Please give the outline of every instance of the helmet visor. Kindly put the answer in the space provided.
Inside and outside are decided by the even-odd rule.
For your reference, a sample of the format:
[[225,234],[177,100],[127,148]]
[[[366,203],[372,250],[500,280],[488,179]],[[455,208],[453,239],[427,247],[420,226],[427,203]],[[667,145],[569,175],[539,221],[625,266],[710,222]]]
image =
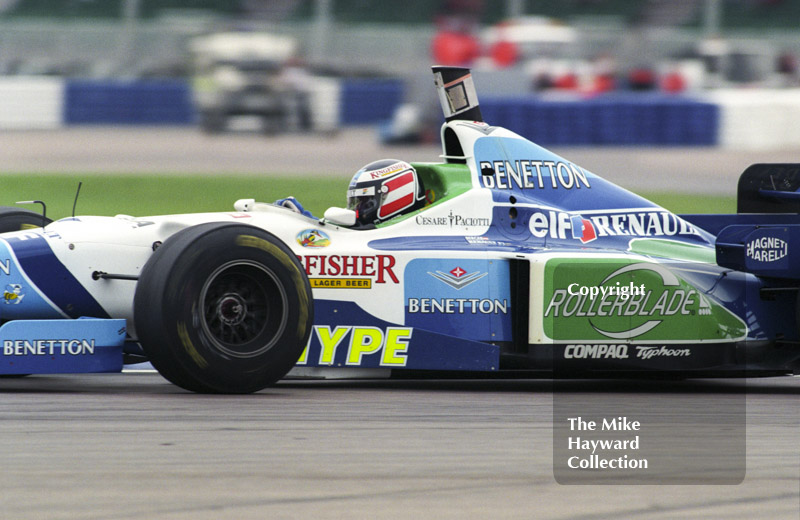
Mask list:
[[347,204],[347,208],[356,212],[356,220],[362,224],[372,223],[377,218],[377,211],[380,205],[380,200],[381,194],[376,194],[375,186],[364,187],[348,190]]

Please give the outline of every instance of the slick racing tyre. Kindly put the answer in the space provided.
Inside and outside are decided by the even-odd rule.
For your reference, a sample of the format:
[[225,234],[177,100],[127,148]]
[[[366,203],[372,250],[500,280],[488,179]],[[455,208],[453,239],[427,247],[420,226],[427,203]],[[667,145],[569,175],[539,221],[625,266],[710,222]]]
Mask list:
[[139,341],[153,365],[166,379],[188,390],[203,393],[248,393],[258,391],[282,378],[293,366],[307,344],[313,321],[313,303],[310,285],[295,255],[276,237],[261,229],[245,225],[216,222],[190,227],[175,234],[158,247],[141,271],[134,298],[134,322]]
[[52,222],[52,220],[43,216],[35,211],[12,207],[0,207],[0,233],[24,230],[29,229],[39,228]]

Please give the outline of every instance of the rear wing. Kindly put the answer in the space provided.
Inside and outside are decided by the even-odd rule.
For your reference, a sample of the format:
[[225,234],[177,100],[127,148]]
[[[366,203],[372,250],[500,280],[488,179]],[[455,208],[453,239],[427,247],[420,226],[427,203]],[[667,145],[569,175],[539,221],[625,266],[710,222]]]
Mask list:
[[765,163],[751,165],[739,177],[736,215],[707,215],[704,222],[692,222],[698,225],[708,224],[716,236],[716,260],[720,266],[751,273],[761,276],[786,279],[795,281],[800,280],[800,178],[800,164],[788,163]]
[[800,163],[763,163],[750,166],[741,175],[738,183],[737,196],[737,213],[800,213]]
[[718,265],[740,271],[748,272],[761,276],[792,280],[791,286],[796,290],[796,281],[800,280],[800,202],[800,164],[790,163],[765,163],[751,165],[741,174],[738,185],[737,204],[737,214],[717,215],[708,214],[680,215],[684,219],[716,236],[716,258]]

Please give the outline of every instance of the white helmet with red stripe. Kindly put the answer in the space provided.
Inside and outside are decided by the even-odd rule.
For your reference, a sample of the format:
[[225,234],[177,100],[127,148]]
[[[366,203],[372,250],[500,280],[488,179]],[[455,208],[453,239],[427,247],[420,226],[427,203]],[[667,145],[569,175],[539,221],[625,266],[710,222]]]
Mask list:
[[421,208],[425,202],[424,189],[415,169],[408,162],[392,159],[385,159],[370,163],[359,170],[354,176],[349,186],[347,201],[347,208],[355,211],[357,222],[363,226],[380,222],[406,212]]

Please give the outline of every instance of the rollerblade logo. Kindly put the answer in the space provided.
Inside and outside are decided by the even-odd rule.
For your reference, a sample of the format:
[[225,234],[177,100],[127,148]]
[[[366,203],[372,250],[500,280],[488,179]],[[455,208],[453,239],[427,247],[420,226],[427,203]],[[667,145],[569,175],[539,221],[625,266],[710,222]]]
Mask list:
[[[559,340],[594,340],[681,341],[691,340],[728,341],[745,337],[747,328],[743,321],[661,264],[646,262],[632,263],[592,259],[560,259],[548,262],[545,272],[545,279],[551,278],[551,292],[545,291],[543,322],[545,332],[548,337]],[[614,288],[633,284],[642,290],[633,293],[611,290],[594,292],[568,290],[575,282],[579,285]],[[667,356],[673,353],[651,354]]]
[[460,290],[468,286],[478,280],[486,276],[489,273],[482,273],[478,271],[472,273],[468,273],[460,267],[455,267],[447,273],[440,271],[426,273],[456,290]]

